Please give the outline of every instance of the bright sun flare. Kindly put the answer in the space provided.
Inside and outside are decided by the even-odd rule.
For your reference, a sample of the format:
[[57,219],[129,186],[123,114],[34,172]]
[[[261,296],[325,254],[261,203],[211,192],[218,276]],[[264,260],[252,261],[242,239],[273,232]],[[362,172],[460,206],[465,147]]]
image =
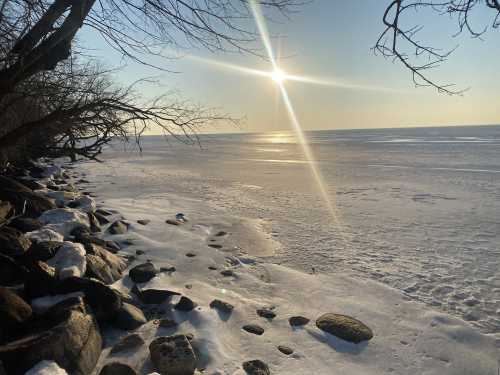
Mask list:
[[283,71],[279,69],[275,69],[274,72],[271,73],[271,77],[273,80],[274,81],[279,84],[283,83],[286,79],[286,75]]

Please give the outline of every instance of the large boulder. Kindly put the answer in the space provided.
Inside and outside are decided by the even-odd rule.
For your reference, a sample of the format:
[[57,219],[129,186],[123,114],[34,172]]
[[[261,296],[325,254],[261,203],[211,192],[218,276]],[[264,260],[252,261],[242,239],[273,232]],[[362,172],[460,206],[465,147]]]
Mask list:
[[57,282],[56,273],[55,269],[40,261],[36,261],[26,266],[29,270],[24,285],[24,294],[30,299],[41,297],[54,292],[53,289]]
[[23,258],[30,262],[39,261],[46,261],[54,257],[57,253],[59,249],[63,246],[63,242],[51,241],[42,241],[38,242],[34,242],[29,249],[24,255]]
[[5,286],[12,286],[21,284],[24,282],[27,272],[26,268],[19,264],[12,258],[2,254],[0,254],[0,285]]
[[68,207],[74,208],[78,208],[78,209],[87,213],[91,213],[95,211],[96,209],[96,203],[94,199],[88,196],[84,195],[82,196],[77,198],[68,203]]
[[16,229],[6,226],[2,226],[4,227],[0,227],[0,252],[7,256],[16,257],[23,255],[29,248],[32,242],[21,232]]
[[39,229],[29,232],[26,233],[26,236],[33,242],[53,241],[57,242],[61,242],[64,240],[64,236],[61,234],[47,227],[43,227]]
[[125,330],[131,330],[135,329],[148,322],[142,310],[133,305],[123,302],[121,307],[114,321],[114,325],[119,328]]
[[115,221],[113,224],[112,223],[108,229],[109,233],[114,234],[124,234],[126,233],[128,229],[128,225],[124,222],[120,220],[118,220],[119,221]]
[[90,244],[86,246],[87,252],[86,258],[87,262],[87,276],[94,277],[106,284],[111,284],[120,279],[123,271],[127,266],[124,260],[100,246],[94,244]]
[[113,320],[119,312],[122,305],[122,302],[119,296],[109,287],[97,280],[77,277],[69,277],[55,284],[53,288],[53,294],[66,294],[76,292],[83,292],[85,296],[84,299],[90,305],[98,320],[103,321]]
[[0,287],[0,341],[10,338],[22,325],[31,319],[32,314],[32,310],[29,304],[28,304],[19,296],[7,288]]
[[35,218],[42,214],[45,211],[56,208],[55,203],[50,199],[44,196],[34,192],[26,186],[14,180],[4,176],[0,176],[0,200],[9,201],[14,206],[16,213],[21,213],[24,211],[26,216]]
[[39,221],[47,227],[61,234],[65,237],[69,236],[73,230],[80,227],[89,228],[89,223],[88,216],[81,211],[69,208],[61,208],[50,210],[45,212],[39,217]]
[[45,360],[54,361],[71,375],[87,375],[91,373],[95,366],[100,355],[102,347],[102,340],[96,319],[80,297],[75,299],[67,300],[53,307],[37,319],[33,324],[33,329],[30,334],[0,347],[0,357],[9,375],[21,375],[41,361]]
[[80,277],[84,275],[86,270],[86,253],[82,244],[65,241],[58,250],[55,256],[47,261],[48,265],[55,268],[58,278],[63,279],[70,277]]
[[147,282],[157,275],[159,272],[153,264],[149,262],[140,264],[132,268],[129,272],[129,276],[132,281],[136,283],[143,283]]
[[371,329],[359,320],[348,316],[339,314],[327,313],[318,318],[316,322],[316,326],[323,331],[349,342],[358,343],[369,340],[373,337],[373,333]]
[[39,229],[43,226],[42,225],[39,221],[39,220],[32,218],[20,217],[16,217],[10,221],[9,226],[19,230],[24,233],[34,231]]
[[188,338],[184,335],[175,335],[177,336],[159,337],[150,343],[149,347],[151,359],[155,367],[160,373],[162,375],[193,375],[197,364],[197,358]]

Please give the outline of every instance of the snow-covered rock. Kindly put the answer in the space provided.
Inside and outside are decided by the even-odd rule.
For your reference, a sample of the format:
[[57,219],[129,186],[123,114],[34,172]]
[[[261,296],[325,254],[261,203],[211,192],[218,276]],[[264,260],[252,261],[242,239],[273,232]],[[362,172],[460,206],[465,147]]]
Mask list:
[[64,240],[64,236],[61,234],[49,228],[45,227],[38,230],[32,231],[25,234],[31,241],[36,242],[52,241],[61,242]]
[[84,195],[80,197],[69,202],[68,205],[73,208],[77,208],[85,212],[90,213],[94,212],[96,209],[96,203],[94,199],[88,196]]
[[42,167],[43,169],[40,174],[42,177],[47,178],[56,177],[61,177],[63,173],[63,171],[61,167],[53,165],[50,165]]
[[34,299],[31,302],[31,306],[33,311],[38,314],[42,314],[43,313],[53,306],[62,301],[71,298],[85,295],[81,292],[75,292],[71,293],[62,295],[45,296]]
[[40,362],[32,368],[27,372],[26,371],[25,375],[68,375],[66,371],[58,366],[56,362],[44,360]]
[[48,191],[44,191],[44,194],[50,198],[55,200],[56,205],[59,207],[63,207],[67,203],[74,200],[78,196],[77,193],[72,192],[68,191],[58,191],[46,190]]
[[43,213],[39,218],[39,220],[41,223],[46,225],[46,227],[59,233],[66,237],[71,233],[71,231],[78,227],[84,227],[89,228],[89,221],[88,216],[84,213],[78,210],[69,208],[60,208],[58,209],[50,210]]
[[47,261],[47,264],[55,268],[59,279],[63,279],[74,276],[79,277],[84,276],[86,269],[86,260],[85,256],[86,252],[82,244],[65,241],[55,256]]

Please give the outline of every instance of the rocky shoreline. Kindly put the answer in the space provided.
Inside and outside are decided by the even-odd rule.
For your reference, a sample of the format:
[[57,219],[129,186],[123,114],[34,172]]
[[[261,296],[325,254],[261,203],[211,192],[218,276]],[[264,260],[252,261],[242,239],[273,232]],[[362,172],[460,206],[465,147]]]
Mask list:
[[[134,242],[124,237],[132,225],[149,225],[149,220],[128,221],[117,212],[97,205],[92,193],[85,190],[86,179],[70,164],[56,165],[49,161],[34,163],[24,168],[9,168],[0,177],[0,314],[0,374],[73,374],[77,375],[92,374],[144,374],[144,368],[152,368],[162,375],[187,375],[206,372],[202,360],[206,350],[191,333],[181,334],[176,331],[179,323],[168,314],[168,309],[187,316],[201,307],[189,296],[190,285],[183,291],[149,288],[147,283],[162,274],[176,273],[175,266],[156,267],[152,262],[140,260],[145,251],[137,250],[134,256],[122,251]],[[369,341],[373,336],[372,330],[360,321],[345,315],[328,313],[317,318],[316,329],[354,344]],[[241,364],[241,369],[249,375],[263,375],[271,373],[268,365],[260,359],[250,359]],[[235,307],[223,299],[214,298],[207,308],[217,311],[222,320],[230,319]],[[275,306],[255,310],[256,316],[271,324],[276,315]],[[310,318],[291,315],[288,319],[291,329],[298,329],[309,324]],[[265,330],[260,324],[244,324],[241,329],[252,335],[261,336]],[[174,218],[165,218],[164,226],[182,226],[187,220],[181,213]],[[106,340],[108,330],[127,332],[111,345]],[[157,333],[148,338],[133,331],[147,324]],[[234,272],[228,268],[220,270],[215,266],[209,266],[224,278],[235,277]],[[294,354],[294,348],[280,344],[275,349],[286,356]],[[132,355],[145,346],[149,346],[149,355],[136,358]],[[112,286],[118,282],[128,285],[128,291]],[[116,235],[121,239],[116,242],[105,238]],[[186,257],[195,257],[197,253],[187,252]],[[215,236],[226,236],[226,232],[219,232]]]

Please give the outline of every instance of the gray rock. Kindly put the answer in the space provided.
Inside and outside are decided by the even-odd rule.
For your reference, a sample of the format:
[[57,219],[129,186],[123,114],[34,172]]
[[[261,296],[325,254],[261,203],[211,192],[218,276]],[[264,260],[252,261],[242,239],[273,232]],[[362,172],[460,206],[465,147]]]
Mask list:
[[167,218],[166,223],[170,225],[178,226],[182,224],[182,222],[177,220],[168,219]]
[[268,319],[273,319],[276,317],[276,313],[270,309],[258,309],[257,312],[257,314],[261,317]]
[[124,222],[120,220],[117,220],[119,221],[115,221],[113,224],[112,223],[108,229],[109,233],[114,234],[124,234],[127,232],[128,228],[127,224]]
[[130,279],[136,283],[142,283],[146,282],[150,280],[158,274],[158,271],[155,266],[151,263],[147,262],[136,266],[132,268],[129,272]]
[[310,321],[311,320],[307,318],[302,316],[293,316],[289,318],[289,323],[292,327],[301,326],[307,325]]
[[286,355],[290,355],[293,354],[294,350],[289,347],[281,345],[280,345],[277,347],[279,351]]
[[243,363],[243,368],[247,374],[252,375],[270,375],[270,371],[268,366],[263,361],[259,360],[250,360],[252,361],[247,361]]
[[177,310],[187,312],[192,310],[197,307],[197,304],[187,297],[183,296],[182,296],[180,300],[174,307]]
[[74,298],[55,305],[33,323],[35,329],[28,335],[0,347],[0,359],[3,363],[8,374],[13,375],[21,375],[42,360],[50,360],[54,361],[71,375],[89,375],[93,370],[101,353],[102,345],[102,340],[96,320],[81,298]]
[[316,326],[323,331],[350,342],[358,343],[369,340],[373,337],[373,333],[371,329],[359,320],[348,316],[339,314],[327,313],[318,318],[316,322]]
[[229,314],[233,311],[234,307],[234,306],[226,302],[216,299],[210,303],[210,307],[213,308],[214,308],[224,313]]
[[151,221],[152,220],[144,219],[139,219],[141,220],[137,220],[137,224],[138,223],[142,225],[146,225],[150,223]]
[[0,253],[12,257],[17,257],[22,255],[28,250],[31,245],[31,242],[23,233],[16,229],[9,227],[5,226],[0,228]]
[[263,328],[255,324],[250,324],[242,327],[242,329],[250,333],[261,336],[265,331]]
[[110,352],[111,354],[115,354],[120,353],[126,351],[134,351],[145,344],[145,343],[142,337],[138,334],[131,334],[121,339],[118,343],[114,345]]
[[114,321],[114,325],[121,329],[126,330],[131,330],[135,329],[148,322],[142,311],[137,307],[127,303],[122,302],[122,306],[118,312]]
[[161,375],[190,375],[194,374],[196,367],[197,359],[189,340],[183,335],[175,335],[177,336],[160,337],[156,339],[150,344],[149,348],[152,362]]
[[107,364],[103,367],[99,373],[99,375],[137,375],[137,372],[128,365],[123,363],[117,362],[112,362]]
[[32,310],[29,304],[28,304],[20,297],[9,289],[1,287],[0,290],[0,341],[3,341],[15,334],[18,329],[32,317]]

